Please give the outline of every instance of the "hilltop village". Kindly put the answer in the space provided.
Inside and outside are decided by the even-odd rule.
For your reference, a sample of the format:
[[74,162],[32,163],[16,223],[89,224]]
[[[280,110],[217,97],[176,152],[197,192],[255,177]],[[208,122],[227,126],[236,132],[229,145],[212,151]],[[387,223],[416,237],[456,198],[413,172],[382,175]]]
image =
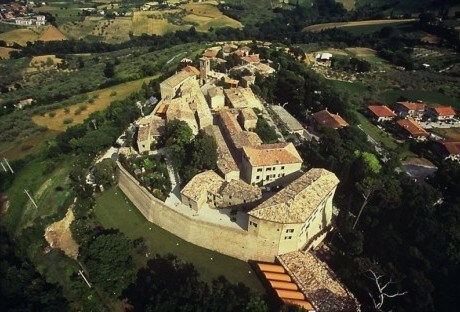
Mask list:
[[[281,106],[269,106],[256,96],[249,86],[254,83],[255,75],[272,75],[275,71],[268,60],[261,60],[259,54],[252,54],[249,47],[224,44],[206,50],[199,59],[199,68],[195,67],[192,60],[182,59],[182,69],[160,83],[161,99],[150,114],[137,120],[136,150],[122,147],[119,152],[126,158],[135,158],[144,155],[162,155],[166,160],[171,189],[164,202],[156,198],[136,180],[145,172],[147,165],[136,168],[119,166],[118,180],[121,189],[133,202],[148,220],[190,242],[240,259],[257,261],[257,267],[260,275],[284,303],[303,306],[307,311],[357,311],[360,306],[358,302],[316,253],[327,233],[332,230],[334,194],[339,181],[335,174],[319,167],[303,171],[303,160],[293,143],[315,137]],[[193,176],[188,183],[183,183],[164,148],[157,148],[168,126],[176,120],[186,123],[195,136],[203,132],[215,139],[217,146],[217,169],[204,171]],[[279,135],[277,143],[265,143],[254,130],[259,119],[264,119],[276,128],[273,118],[281,121],[288,132],[286,136]],[[316,127],[340,128],[349,124],[340,117],[325,110],[313,114],[312,119]],[[225,72],[211,69],[226,61],[217,55],[234,55],[237,60],[236,66]]]

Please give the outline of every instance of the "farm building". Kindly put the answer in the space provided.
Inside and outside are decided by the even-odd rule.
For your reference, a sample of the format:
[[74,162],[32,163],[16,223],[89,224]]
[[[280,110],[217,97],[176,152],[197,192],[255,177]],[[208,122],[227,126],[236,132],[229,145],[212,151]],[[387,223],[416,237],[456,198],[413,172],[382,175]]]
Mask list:
[[312,114],[313,125],[315,128],[319,128],[323,127],[337,129],[344,127],[349,126],[349,125],[342,117],[337,114],[334,114],[330,113],[327,109]]
[[442,121],[451,120],[456,116],[456,112],[454,108],[450,106],[441,106],[437,107],[429,107],[426,111],[427,116],[433,120],[436,121]]
[[410,118],[399,120],[398,119],[397,123],[405,136],[413,139],[420,140],[425,140],[429,135],[429,133],[424,129],[414,120]]
[[369,105],[368,108],[370,112],[371,117],[378,122],[390,121],[396,117],[396,114],[390,109],[385,105]]
[[399,116],[403,118],[410,117],[415,119],[419,119],[422,118],[425,112],[426,105],[422,103],[415,102],[411,102],[405,101],[407,102],[397,102],[395,108],[395,110],[398,115]]

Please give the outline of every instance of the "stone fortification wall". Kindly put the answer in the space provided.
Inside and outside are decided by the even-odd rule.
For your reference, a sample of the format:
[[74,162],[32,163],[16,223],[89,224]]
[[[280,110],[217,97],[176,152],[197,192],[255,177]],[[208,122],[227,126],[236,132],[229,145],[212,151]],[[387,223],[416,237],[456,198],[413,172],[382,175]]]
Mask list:
[[146,219],[173,234],[189,242],[202,247],[227,255],[246,261],[253,258],[248,247],[248,243],[250,238],[248,232],[227,227],[193,218],[182,214],[171,208],[148,192],[135,178],[118,163],[117,174],[118,183],[120,188],[139,210],[144,215]]

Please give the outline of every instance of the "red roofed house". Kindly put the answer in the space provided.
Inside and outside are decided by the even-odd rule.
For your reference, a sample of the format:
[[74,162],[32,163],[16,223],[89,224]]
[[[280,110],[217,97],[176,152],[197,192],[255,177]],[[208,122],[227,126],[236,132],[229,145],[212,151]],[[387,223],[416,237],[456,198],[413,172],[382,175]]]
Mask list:
[[207,49],[207,50],[203,52],[202,56],[208,58],[216,58],[218,53],[217,51],[211,49]]
[[396,114],[385,105],[372,105],[368,106],[368,108],[371,113],[372,117],[378,121],[376,122],[391,121],[395,116],[396,118]]
[[326,127],[336,129],[348,126],[350,125],[341,117],[337,114],[332,114],[326,109],[312,114],[313,120],[316,128]]
[[456,115],[456,113],[454,109],[450,106],[440,106],[438,107],[429,107],[427,110],[427,115],[434,120],[439,121],[444,120],[448,120],[453,119]]
[[398,115],[403,118],[410,117],[417,119],[421,118],[424,115],[426,106],[426,105],[422,103],[412,102],[405,101],[407,102],[397,102],[396,105],[395,109]]
[[429,135],[429,133],[424,129],[416,122],[412,119],[411,118],[407,118],[407,119],[398,120],[397,123],[401,128],[406,136],[418,140],[425,140]]
[[252,54],[254,55],[249,55],[241,58],[241,59],[243,65],[248,64],[253,64],[260,63],[260,59],[259,54]]
[[182,68],[182,71],[184,71],[195,75],[198,76],[200,75],[200,71],[195,67],[190,65],[185,66],[187,67]]
[[439,154],[446,160],[460,161],[460,141],[452,140],[447,140],[443,141],[439,141],[438,148]]

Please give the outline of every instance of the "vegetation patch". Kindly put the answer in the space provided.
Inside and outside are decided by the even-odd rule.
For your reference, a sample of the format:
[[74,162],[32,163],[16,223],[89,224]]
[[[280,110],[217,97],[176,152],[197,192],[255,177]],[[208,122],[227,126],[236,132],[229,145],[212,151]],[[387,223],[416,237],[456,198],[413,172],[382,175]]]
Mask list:
[[[141,87],[144,82],[146,83],[149,81],[158,77],[158,75],[151,77],[145,78],[125,83],[111,87],[87,93],[88,98],[95,98],[94,104],[88,105],[85,111],[81,109],[82,105],[88,104],[87,102],[75,104],[68,107],[55,110],[55,117],[36,115],[32,117],[33,122],[40,126],[42,126],[55,131],[64,131],[68,127],[70,123],[65,123],[64,121],[69,118],[68,115],[73,115],[71,125],[81,124],[91,113],[102,110],[108,106],[112,101],[126,98],[130,94]],[[116,91],[116,95],[111,95]]]
[[0,60],[6,60],[10,58],[10,52],[15,51],[17,51],[17,49],[2,47],[0,47]]
[[8,45],[12,45],[16,43],[23,46],[28,42],[33,42],[39,39],[42,32],[38,29],[16,29],[4,33],[0,33],[0,40],[1,40],[5,41]]

